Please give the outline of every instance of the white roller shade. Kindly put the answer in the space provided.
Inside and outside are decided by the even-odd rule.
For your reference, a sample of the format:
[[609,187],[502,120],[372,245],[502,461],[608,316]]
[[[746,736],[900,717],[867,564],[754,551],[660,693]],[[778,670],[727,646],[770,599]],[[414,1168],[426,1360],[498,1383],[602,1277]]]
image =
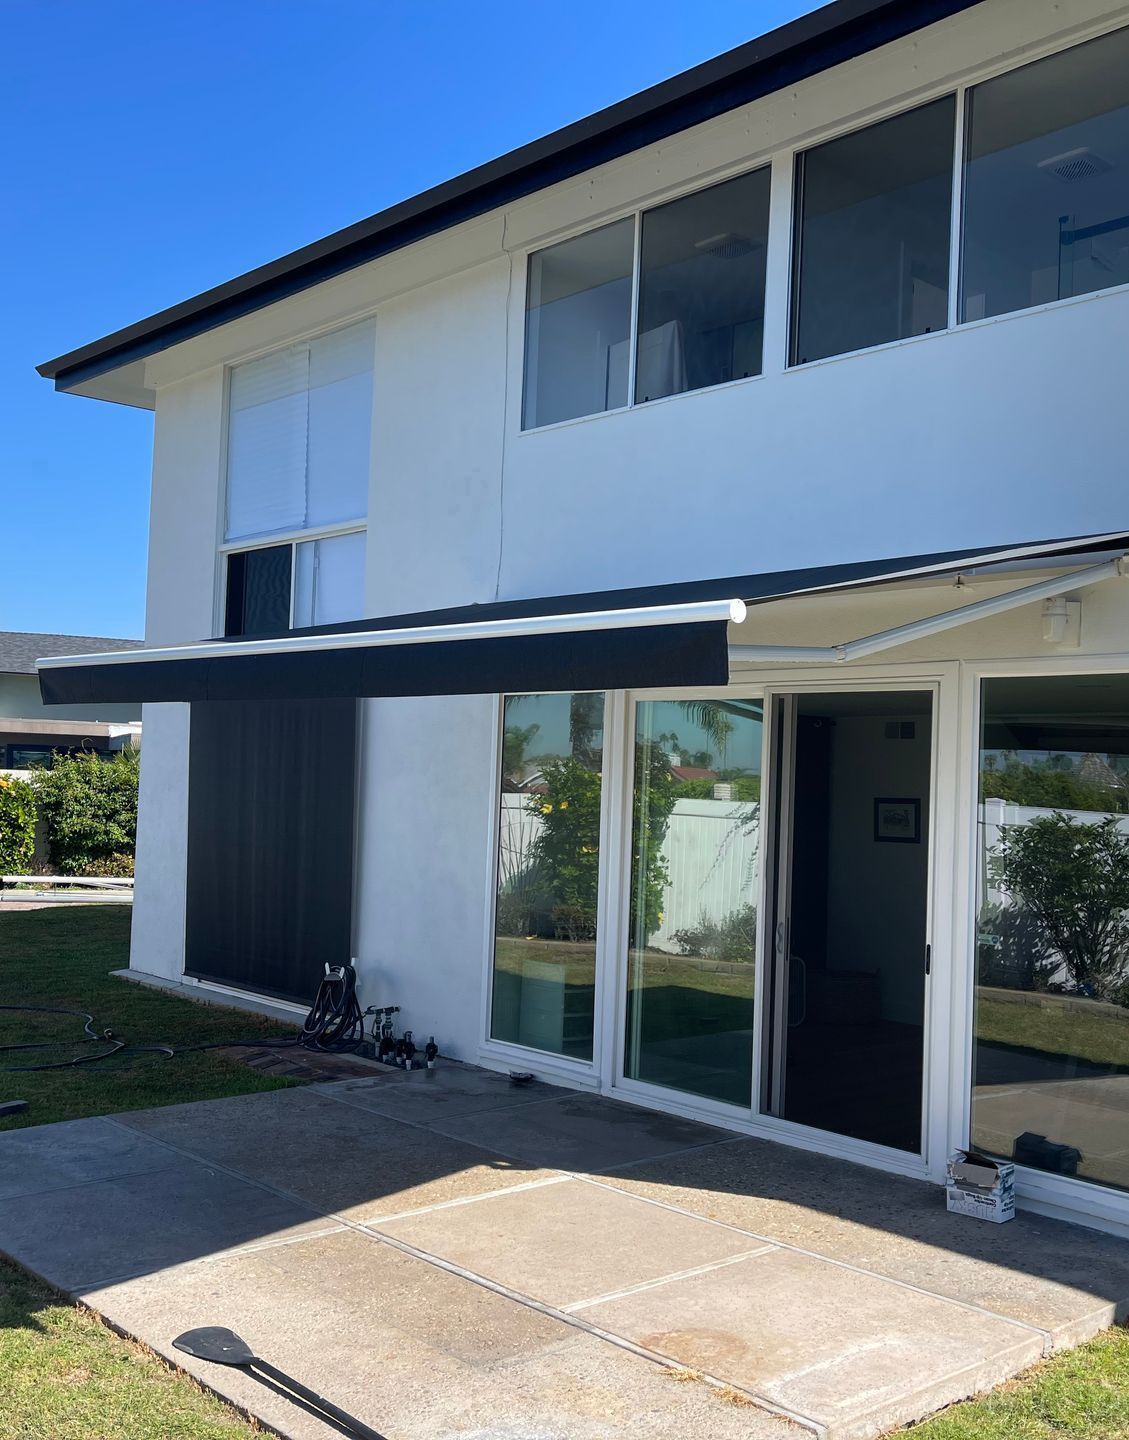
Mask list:
[[372,322],[363,323],[232,368],[229,397],[226,539],[232,540],[360,519],[366,517],[371,440],[374,330]]

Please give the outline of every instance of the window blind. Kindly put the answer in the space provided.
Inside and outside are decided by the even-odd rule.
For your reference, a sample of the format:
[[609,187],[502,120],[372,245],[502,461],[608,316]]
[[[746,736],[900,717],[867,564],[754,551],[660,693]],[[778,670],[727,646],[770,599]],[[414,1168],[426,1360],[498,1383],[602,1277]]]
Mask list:
[[374,323],[365,322],[232,368],[229,395],[226,539],[232,540],[366,518],[369,466],[371,447]]

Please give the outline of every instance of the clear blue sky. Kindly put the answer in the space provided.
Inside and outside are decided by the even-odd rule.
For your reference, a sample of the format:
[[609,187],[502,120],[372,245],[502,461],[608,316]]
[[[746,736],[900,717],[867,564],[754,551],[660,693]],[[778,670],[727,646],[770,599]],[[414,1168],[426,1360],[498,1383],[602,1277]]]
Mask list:
[[812,0],[572,0],[566,5],[511,7],[466,0],[0,0],[0,284],[0,420],[6,440],[0,480],[0,628],[126,636],[142,634],[151,425],[149,413],[56,393],[33,372],[39,363],[317,238],[816,8]]

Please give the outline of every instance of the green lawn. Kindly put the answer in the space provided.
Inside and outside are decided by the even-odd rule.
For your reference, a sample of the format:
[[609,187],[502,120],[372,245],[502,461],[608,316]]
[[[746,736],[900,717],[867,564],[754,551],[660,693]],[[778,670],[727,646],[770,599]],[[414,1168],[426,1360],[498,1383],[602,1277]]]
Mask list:
[[14,1267],[0,1261],[0,1440],[155,1440],[247,1440],[264,1432],[138,1345],[128,1342],[106,1328],[92,1313],[69,1304],[44,1285]]
[[[130,1043],[166,1043],[174,1047],[242,1037],[257,1038],[293,1032],[272,1021],[166,994],[113,976],[108,972],[127,965],[131,909],[119,905],[61,906],[0,914],[0,1004],[78,1008],[93,1015],[98,1032],[109,1029]],[[124,1061],[113,1059],[70,1069],[35,1073],[0,1073],[0,1099],[27,1099],[31,1106],[22,1115],[0,1121],[1,1129],[279,1088],[292,1082],[262,1075],[220,1050],[165,1057],[150,1054]],[[98,1047],[80,1044],[83,1021],[74,1017],[0,1011],[0,1045],[37,1041],[54,1042],[48,1051],[0,1052],[0,1066],[63,1060]]]
[[1101,1335],[1087,1345],[1055,1357],[985,1397],[955,1407],[907,1432],[911,1440],[1125,1440],[1129,1435],[1129,1329],[1118,1327]]
[[1092,1010],[1068,1004],[1055,1005],[1053,996],[1041,997],[1046,1003],[1038,1005],[1016,1004],[981,993],[977,996],[976,1019],[977,1039],[1054,1054],[1067,1055],[1105,1065],[1129,1068],[1129,1007],[1113,1011],[1111,1007],[1094,1005]]

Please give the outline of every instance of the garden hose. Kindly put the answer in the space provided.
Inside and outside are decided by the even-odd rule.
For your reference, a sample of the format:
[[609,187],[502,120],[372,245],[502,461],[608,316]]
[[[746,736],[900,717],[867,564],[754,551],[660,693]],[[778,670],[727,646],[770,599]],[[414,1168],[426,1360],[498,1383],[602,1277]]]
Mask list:
[[[351,965],[327,967],[313,1004],[298,1034],[288,1037],[251,1037],[179,1047],[162,1044],[130,1044],[107,1029],[98,1034],[93,1015],[81,1010],[61,1007],[0,1005],[0,1012],[72,1016],[83,1020],[83,1036],[71,1043],[87,1045],[100,1043],[109,1047],[56,1062],[0,1066],[0,1072],[19,1073],[72,1069],[118,1056],[131,1060],[145,1053],[171,1058],[177,1055],[227,1048],[280,1048],[299,1047],[322,1053],[346,1053],[358,1050],[364,1035],[363,1015],[356,997],[356,971]],[[0,1053],[57,1049],[61,1041],[40,1041],[0,1045]]]

